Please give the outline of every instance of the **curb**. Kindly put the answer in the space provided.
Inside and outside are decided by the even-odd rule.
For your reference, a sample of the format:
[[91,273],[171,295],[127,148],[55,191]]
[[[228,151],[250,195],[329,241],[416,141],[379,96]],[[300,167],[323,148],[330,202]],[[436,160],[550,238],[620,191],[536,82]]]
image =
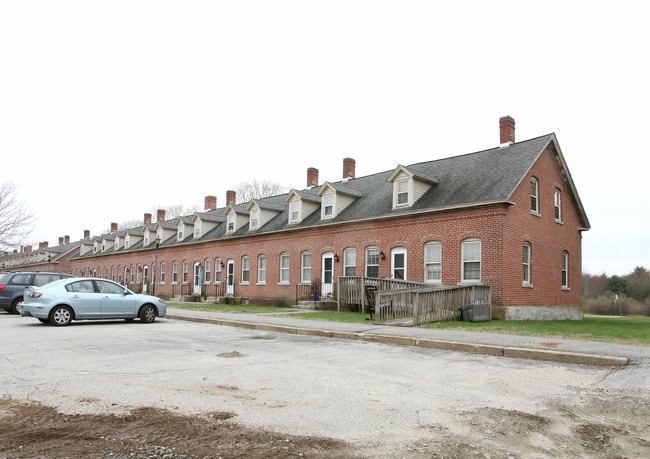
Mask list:
[[493,356],[536,360],[552,362],[597,366],[624,366],[629,363],[629,359],[625,357],[610,356],[527,348],[501,346],[409,337],[368,333],[346,332],[289,326],[202,317],[167,314],[168,319],[196,322],[281,333],[330,338],[358,340],[393,345],[409,346],[470,353]]

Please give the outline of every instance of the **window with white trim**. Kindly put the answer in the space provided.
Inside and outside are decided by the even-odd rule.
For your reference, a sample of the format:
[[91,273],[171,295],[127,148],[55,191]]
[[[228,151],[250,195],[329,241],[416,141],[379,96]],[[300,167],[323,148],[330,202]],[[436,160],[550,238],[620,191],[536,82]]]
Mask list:
[[344,271],[344,276],[356,276],[356,249],[352,248],[344,249],[343,255]]
[[189,265],[187,261],[183,261],[182,264],[182,283],[188,283],[189,273]]
[[409,204],[409,184],[410,180],[407,179],[397,181],[397,206],[404,206]]
[[200,238],[201,236],[201,220],[196,220],[194,226],[194,238]]
[[424,245],[424,280],[428,283],[442,283],[442,244],[438,242],[430,242]]
[[554,196],[555,219],[558,222],[562,221],[561,197],[561,192],[559,189],[555,189]]
[[375,247],[368,247],[366,250],[366,256],[365,273],[366,277],[379,278],[379,248]]
[[208,285],[211,281],[212,273],[212,259],[208,258],[204,260],[204,283]]
[[227,216],[227,232],[233,232],[235,229],[235,214],[233,213],[229,213]]
[[178,283],[178,262],[176,261],[174,261],[172,265],[172,283]]
[[562,254],[562,270],[561,275],[562,287],[563,289],[567,289],[569,288],[568,281],[568,271],[569,255],[567,251],[563,251]]
[[461,269],[461,278],[463,282],[479,282],[481,279],[481,241],[477,239],[469,239],[462,242],[461,249],[462,264]]
[[221,259],[222,258],[216,258],[215,261],[215,283],[221,283],[222,281],[222,269],[223,263]]
[[259,215],[260,211],[258,207],[253,207],[255,208],[251,209],[250,216],[250,229],[257,229],[259,226]]
[[280,283],[288,284],[290,279],[289,275],[290,273],[289,269],[290,267],[289,261],[290,263],[289,253],[282,253],[280,256]]
[[245,255],[242,259],[241,263],[242,267],[242,274],[241,280],[242,278],[242,283],[248,284],[250,281],[250,257]]
[[160,265],[160,271],[159,282],[160,284],[164,284],[165,282],[166,266],[165,262],[161,262]]
[[303,252],[301,255],[301,283],[311,283],[312,273],[312,254],[309,252]]
[[535,214],[539,214],[539,183],[537,179],[533,178],[531,181],[531,212]]
[[323,218],[330,218],[334,216],[334,193],[328,193],[323,196],[322,200],[323,204],[322,203],[323,213]]
[[527,242],[523,244],[523,266],[522,281],[522,285],[527,286],[531,285],[531,244]]
[[266,255],[259,255],[258,258],[258,284],[266,284],[266,275],[267,259]]
[[177,238],[178,240],[182,240],[184,236],[184,224],[182,223],[180,223],[177,228]]
[[290,202],[290,212],[289,221],[290,223],[294,223],[299,222],[300,214],[300,200],[294,200]]

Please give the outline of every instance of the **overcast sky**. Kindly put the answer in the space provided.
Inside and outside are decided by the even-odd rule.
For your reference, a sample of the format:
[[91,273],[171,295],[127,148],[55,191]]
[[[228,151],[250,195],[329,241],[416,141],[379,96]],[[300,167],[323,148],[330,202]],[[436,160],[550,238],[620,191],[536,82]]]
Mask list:
[[357,178],[404,165],[487,149],[499,145],[498,118],[507,114],[516,119],[516,141],[555,132],[592,226],[583,236],[583,270],[592,274],[625,275],[639,265],[650,269],[650,225],[646,136],[650,127],[649,17],[645,1],[558,1],[286,1],[0,1],[0,182],[11,181],[38,218],[30,240],[56,245],[60,236],[82,239],[85,229],[97,236],[117,223],[142,219],[145,212],[176,205],[203,208],[205,195],[216,195],[219,208],[225,204],[226,191],[252,179],[273,181],[289,188],[306,188],[308,167],[318,168],[320,182],[341,180],[343,157],[355,158]]

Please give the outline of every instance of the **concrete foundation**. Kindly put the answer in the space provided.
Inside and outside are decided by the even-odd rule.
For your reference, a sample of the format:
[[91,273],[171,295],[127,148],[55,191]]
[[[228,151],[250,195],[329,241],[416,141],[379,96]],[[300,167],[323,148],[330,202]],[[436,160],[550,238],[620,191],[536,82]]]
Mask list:
[[492,306],[492,318],[498,320],[583,320],[583,310],[579,307],[556,307],[550,306],[546,307],[534,306],[505,307],[503,306]]

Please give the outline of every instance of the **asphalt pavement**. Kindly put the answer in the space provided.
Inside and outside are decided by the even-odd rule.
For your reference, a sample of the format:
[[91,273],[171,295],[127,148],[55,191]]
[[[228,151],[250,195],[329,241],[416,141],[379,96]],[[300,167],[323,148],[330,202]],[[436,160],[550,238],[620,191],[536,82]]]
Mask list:
[[224,313],[168,308],[166,319],[191,321],[283,333],[323,337],[337,339],[362,340],[392,345],[412,346],[513,358],[520,358],[572,364],[621,367],[630,364],[646,364],[650,358],[650,347],[557,338],[455,330],[412,327],[376,324],[370,321],[366,324],[338,322],[292,318],[290,313],[268,313],[260,314],[238,313]]

